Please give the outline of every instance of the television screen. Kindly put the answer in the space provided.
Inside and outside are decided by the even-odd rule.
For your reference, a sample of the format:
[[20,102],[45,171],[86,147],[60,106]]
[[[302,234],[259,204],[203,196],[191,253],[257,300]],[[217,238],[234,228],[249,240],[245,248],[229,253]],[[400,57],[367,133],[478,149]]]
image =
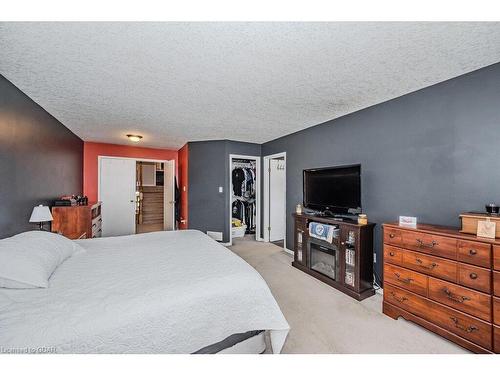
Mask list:
[[303,193],[304,207],[324,211],[329,211],[333,213],[347,213],[349,209],[361,210],[361,165],[359,165],[303,170]]

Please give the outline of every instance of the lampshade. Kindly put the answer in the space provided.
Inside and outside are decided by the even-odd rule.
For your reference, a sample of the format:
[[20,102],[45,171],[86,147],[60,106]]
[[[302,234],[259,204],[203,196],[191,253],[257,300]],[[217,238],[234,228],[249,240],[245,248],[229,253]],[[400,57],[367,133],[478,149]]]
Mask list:
[[54,219],[53,218],[50,211],[48,206],[39,205],[34,207],[29,221],[30,222],[40,223],[41,222],[51,221]]

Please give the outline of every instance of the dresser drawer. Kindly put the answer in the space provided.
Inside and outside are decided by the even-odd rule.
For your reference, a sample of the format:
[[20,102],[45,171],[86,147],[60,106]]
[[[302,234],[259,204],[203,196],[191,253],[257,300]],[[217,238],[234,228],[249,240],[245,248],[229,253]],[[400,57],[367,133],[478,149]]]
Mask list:
[[491,321],[491,299],[490,295],[481,293],[461,286],[444,281],[432,278],[429,278],[429,291],[428,298],[472,315],[487,321]]
[[500,246],[498,245],[494,245],[493,248],[493,268],[496,270],[500,271]]
[[447,260],[440,258],[419,253],[410,251],[403,251],[403,266],[419,272],[439,278],[451,281],[456,283],[457,277],[457,262]]
[[471,241],[458,240],[457,244],[458,258],[459,261],[468,263],[479,266],[490,268],[491,266],[491,245],[489,244]]
[[402,245],[402,231],[398,229],[384,227],[384,243],[389,244],[400,246]]
[[384,288],[384,300],[389,303],[406,310],[453,333],[490,350],[492,349],[492,325],[484,322],[471,316],[427,299],[405,290],[386,284]]
[[384,262],[401,265],[403,260],[403,250],[400,249],[389,245],[384,244]]
[[500,298],[496,297],[493,297],[493,320],[495,324],[500,325]]
[[458,263],[458,284],[465,286],[488,293],[491,293],[491,271],[487,269],[461,263]]
[[417,232],[403,231],[402,235],[403,245],[406,248],[432,255],[443,257],[454,260],[457,258],[457,239]]
[[493,271],[493,294],[499,297],[500,297],[500,272],[496,271]]
[[385,281],[424,296],[427,296],[428,281],[428,277],[422,274],[400,267],[388,264],[384,264],[384,279]]

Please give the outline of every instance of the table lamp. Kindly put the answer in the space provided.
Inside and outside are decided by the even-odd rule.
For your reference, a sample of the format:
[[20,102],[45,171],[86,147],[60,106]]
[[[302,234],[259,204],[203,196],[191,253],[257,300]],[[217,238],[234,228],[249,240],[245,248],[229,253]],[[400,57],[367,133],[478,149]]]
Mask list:
[[53,218],[50,211],[48,206],[39,205],[34,207],[29,221],[31,223],[39,223],[39,228],[40,230],[44,230],[43,226],[45,221],[46,222],[51,221],[54,219]]

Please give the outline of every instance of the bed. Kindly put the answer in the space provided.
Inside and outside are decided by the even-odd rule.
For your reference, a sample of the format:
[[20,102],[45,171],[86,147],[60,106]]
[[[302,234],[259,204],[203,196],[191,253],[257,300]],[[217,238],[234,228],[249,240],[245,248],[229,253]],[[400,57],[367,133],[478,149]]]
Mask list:
[[182,353],[249,352],[262,351],[264,336],[268,336],[272,352],[280,353],[289,330],[289,326],[263,278],[245,261],[199,231],[158,232],[128,236],[75,241],[85,250],[70,257],[60,264],[50,278],[48,288],[24,289],[12,289],[0,288],[0,347],[5,348],[44,348],[59,353]]

